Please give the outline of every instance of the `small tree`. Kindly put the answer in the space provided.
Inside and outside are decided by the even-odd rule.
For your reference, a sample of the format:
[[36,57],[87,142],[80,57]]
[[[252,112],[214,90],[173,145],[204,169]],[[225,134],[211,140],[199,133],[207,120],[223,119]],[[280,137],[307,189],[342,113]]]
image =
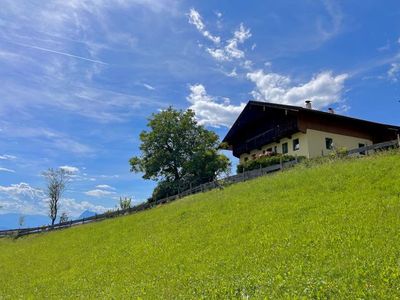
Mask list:
[[129,209],[131,206],[132,199],[127,197],[120,197],[119,205],[121,210]]
[[59,219],[59,223],[63,223],[68,222],[69,219],[67,213],[65,212],[63,212],[60,217]]
[[70,173],[64,169],[55,169],[51,168],[42,174],[45,178],[47,183],[46,190],[48,198],[49,212],[49,216],[51,220],[51,225],[53,226],[57,217],[58,211],[60,207],[60,203],[59,202],[65,190],[70,179]]
[[214,180],[221,174],[229,170],[230,166],[230,160],[224,155],[219,153],[220,146],[226,147],[226,145],[220,145],[218,135],[198,123],[192,110],[176,110],[171,107],[151,116],[148,123],[149,131],[144,131],[140,134],[141,146],[140,144],[141,155],[130,158],[131,172],[143,172],[143,178],[157,181],[158,184],[153,192],[152,200],[157,200],[166,196],[176,194],[185,189],[194,186]]
[[20,228],[23,227],[23,226],[25,222],[25,216],[24,215],[20,215],[19,218],[18,223]]

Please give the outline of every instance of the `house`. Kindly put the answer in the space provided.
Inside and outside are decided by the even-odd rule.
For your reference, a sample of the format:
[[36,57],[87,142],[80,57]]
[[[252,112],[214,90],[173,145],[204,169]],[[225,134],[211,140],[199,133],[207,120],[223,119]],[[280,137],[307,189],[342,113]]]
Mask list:
[[335,149],[343,148],[352,149],[386,141],[397,139],[400,131],[400,126],[388,125],[354,118],[337,114],[331,109],[326,112],[312,109],[310,101],[306,101],[306,107],[295,106],[253,101],[249,101],[223,140],[228,145],[234,156],[240,158],[240,163],[271,153],[279,153],[310,158],[327,155]]

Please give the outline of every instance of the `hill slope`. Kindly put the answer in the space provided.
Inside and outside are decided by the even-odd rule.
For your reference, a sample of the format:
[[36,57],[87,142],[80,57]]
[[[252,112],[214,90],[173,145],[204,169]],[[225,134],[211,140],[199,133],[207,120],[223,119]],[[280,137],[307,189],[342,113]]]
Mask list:
[[285,298],[289,297],[340,298],[400,298],[400,156],[395,153],[355,160],[334,162],[309,168],[299,167],[289,171],[232,186],[225,189],[192,196],[152,210],[124,217],[52,233],[12,240],[6,239],[0,240],[0,296],[49,298],[135,298],[209,298],[256,297]]

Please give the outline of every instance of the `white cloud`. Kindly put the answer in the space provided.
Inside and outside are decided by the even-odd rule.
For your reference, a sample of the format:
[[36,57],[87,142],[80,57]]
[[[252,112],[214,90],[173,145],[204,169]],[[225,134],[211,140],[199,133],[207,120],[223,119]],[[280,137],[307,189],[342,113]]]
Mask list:
[[236,71],[236,67],[234,68],[233,68],[231,72],[227,73],[224,74],[227,75],[229,77],[237,77],[238,75]]
[[14,196],[21,196],[19,195],[26,196],[32,198],[37,197],[41,197],[44,195],[42,191],[42,190],[35,188],[32,187],[27,183],[22,182],[18,184],[12,184],[9,186],[0,186],[0,193],[7,193],[13,197]]
[[6,172],[15,173],[15,171],[14,170],[2,167],[0,167],[0,172]]
[[41,189],[36,188],[32,187],[27,183],[22,182],[18,184],[12,184],[8,186],[0,186],[0,206],[2,206],[2,211],[7,212],[18,212],[26,214],[46,214],[47,205],[45,201],[45,195]]
[[143,85],[146,89],[150,90],[154,90],[156,89],[152,86],[148,84],[144,83]]
[[14,53],[8,51],[0,50],[0,59],[4,61],[5,62],[15,62],[22,59],[22,56],[18,54]]
[[344,87],[344,83],[348,76],[347,74],[342,74],[335,76],[330,72],[322,72],[313,77],[309,82],[296,86],[292,84],[291,80],[288,76],[284,76],[276,73],[266,73],[262,70],[258,70],[247,74],[247,78],[256,84],[256,89],[252,91],[252,95],[256,100],[277,103],[302,106],[305,100],[309,100],[313,101],[313,106],[318,109],[334,103],[337,103],[341,101],[340,97],[341,97]]
[[234,39],[235,39],[240,43],[244,43],[247,39],[251,37],[251,35],[250,30],[245,28],[242,22],[239,27],[239,29],[234,32]]
[[28,127],[22,126],[18,124],[14,124],[6,122],[0,122],[0,137],[11,137],[14,139],[20,139],[25,141],[28,139],[31,141],[40,141],[42,147],[44,147],[56,150],[62,150],[66,152],[73,153],[79,155],[86,155],[92,153],[93,149],[89,146],[81,143],[73,139],[67,135],[63,133],[52,130],[47,128],[39,127]]
[[324,26],[324,23],[318,20],[317,25],[317,33],[316,37],[318,38],[320,44],[334,37],[341,31],[344,17],[339,5],[339,4],[334,1],[328,1],[326,0],[322,2],[327,13],[331,20],[329,27]]
[[200,33],[205,37],[209,39],[216,44],[219,44],[220,42],[220,37],[212,35],[210,32],[205,29],[205,26],[202,20],[202,18],[198,11],[192,8],[192,10],[191,8],[188,15],[189,19],[189,23],[195,26]]
[[16,159],[16,156],[12,155],[4,154],[5,155],[0,155],[0,160],[12,160]]
[[396,82],[399,80],[400,70],[400,63],[392,63],[390,68],[387,73],[388,77],[391,81]]
[[241,59],[245,58],[245,53],[238,48],[239,44],[243,44],[245,41],[251,37],[250,29],[245,28],[242,22],[238,28],[234,33],[232,38],[227,40],[224,47],[206,48],[206,51],[215,59],[219,61],[230,61],[236,59]]
[[243,63],[243,68],[248,69],[246,70],[251,70],[253,65],[253,62],[249,60],[245,60]]
[[84,192],[86,195],[94,197],[102,197],[112,195],[116,193],[114,192],[101,189],[94,189],[92,190],[91,190]]
[[231,126],[237,117],[243,109],[245,105],[243,102],[239,106],[231,105],[229,99],[225,99],[224,103],[217,102],[217,98],[208,95],[204,86],[200,84],[190,85],[190,95],[186,98],[191,104],[190,108],[195,112],[200,124],[205,125],[216,127],[223,126],[227,127]]
[[229,58],[226,54],[224,50],[225,49],[221,49],[217,48],[217,49],[206,48],[206,51],[215,59],[219,61],[228,61],[229,59]]
[[64,166],[60,166],[60,169],[62,169],[67,172],[72,173],[77,173],[79,172],[79,168],[71,166],[65,165]]
[[[47,215],[48,211],[48,204],[46,195],[41,189],[32,187],[27,183],[22,182],[18,184],[12,184],[8,186],[0,186],[0,204],[2,212],[7,213],[36,214]],[[84,210],[88,209],[88,210],[100,213],[110,209],[100,205],[96,205],[87,201],[82,201],[80,202],[74,199],[68,198],[62,198],[60,201],[60,212],[66,212],[69,216],[76,217],[80,215]]]
[[235,59],[239,59],[244,57],[245,55],[243,51],[239,49],[238,48],[238,42],[236,39],[232,39],[230,40],[229,40],[227,45],[225,47],[225,53],[228,60]]
[[38,50],[46,52],[54,53],[56,54],[65,56],[73,58],[91,62],[93,63],[97,63],[107,65],[107,63],[99,60],[96,60],[80,56],[72,54],[73,53],[68,53],[54,50],[41,47],[35,46],[19,43],[11,42],[22,47]]
[[124,9],[138,10],[137,5],[146,8],[156,13],[174,12],[179,1],[171,0],[160,1],[152,0],[119,0],[112,3],[104,0],[94,1],[71,0],[67,1],[47,1],[38,5],[32,2],[18,2],[11,0],[4,0],[1,4],[0,17],[3,37],[8,46],[13,46],[14,52],[0,50],[0,60],[8,60],[15,70],[30,70],[29,81],[38,85],[24,85],[13,78],[3,85],[0,94],[0,116],[17,111],[22,114],[29,112],[31,107],[45,109],[52,106],[103,122],[126,120],[133,115],[138,113],[138,107],[155,105],[154,101],[139,96],[119,93],[114,90],[98,90],[93,87],[92,78],[110,70],[103,64],[102,57],[110,57],[103,52],[129,51],[136,46],[137,37],[132,36],[131,32],[124,31],[114,23],[114,11]]
[[103,206],[94,204],[87,201],[83,201],[79,202],[74,199],[66,198],[65,198],[60,201],[60,211],[62,212],[67,211],[70,216],[76,217],[80,215],[83,212],[87,210],[97,213],[103,213],[112,208],[107,208]]
[[97,185],[96,188],[100,189],[104,189],[115,190],[115,188],[109,185],[103,184],[99,185]]
[[119,178],[120,176],[118,174],[108,175],[103,174],[98,177],[103,178],[108,178],[106,179]]

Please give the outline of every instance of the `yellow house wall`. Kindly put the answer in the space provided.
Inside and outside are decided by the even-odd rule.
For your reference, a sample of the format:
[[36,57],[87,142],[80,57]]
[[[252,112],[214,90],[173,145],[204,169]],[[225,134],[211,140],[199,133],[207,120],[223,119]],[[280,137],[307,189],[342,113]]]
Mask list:
[[373,145],[372,141],[367,139],[362,138],[343,135],[320,131],[311,129],[307,129],[308,144],[309,156],[310,158],[327,155],[333,150],[326,149],[325,138],[333,138],[333,144],[336,149],[344,147],[348,150],[360,147],[359,146],[359,143],[367,145]]
[[[242,164],[247,156],[250,161],[252,158],[253,154],[259,155],[263,153],[263,150],[267,150],[268,148],[272,148],[273,151],[275,146],[277,146],[277,153],[282,153],[282,144],[287,143],[288,145],[288,155],[299,156],[304,156],[308,157],[308,152],[309,152],[308,148],[307,135],[303,133],[299,132],[292,135],[292,138],[283,138],[278,142],[280,143],[272,143],[265,145],[261,149],[256,149],[251,151],[250,154],[246,153],[241,155],[240,158],[240,164],[241,162]],[[293,140],[298,138],[299,139],[300,147],[297,151],[293,151]]]
[[[274,149],[277,145],[277,152],[282,154],[282,144],[286,142],[288,143],[288,155],[299,156],[303,156],[310,158],[327,155],[333,150],[326,149],[325,138],[332,138],[335,149],[336,148],[346,147],[348,150],[358,148],[358,144],[361,143],[367,145],[372,145],[372,141],[367,139],[336,134],[310,129],[305,133],[300,132],[292,135],[292,138],[283,138],[277,143],[271,143],[264,146],[260,149],[251,150],[250,154],[246,153],[240,156],[240,163],[244,162],[246,157],[251,161],[253,154],[259,155],[263,153],[263,150],[270,148]],[[300,149],[295,151],[293,149],[293,140],[298,138],[300,143]]]

